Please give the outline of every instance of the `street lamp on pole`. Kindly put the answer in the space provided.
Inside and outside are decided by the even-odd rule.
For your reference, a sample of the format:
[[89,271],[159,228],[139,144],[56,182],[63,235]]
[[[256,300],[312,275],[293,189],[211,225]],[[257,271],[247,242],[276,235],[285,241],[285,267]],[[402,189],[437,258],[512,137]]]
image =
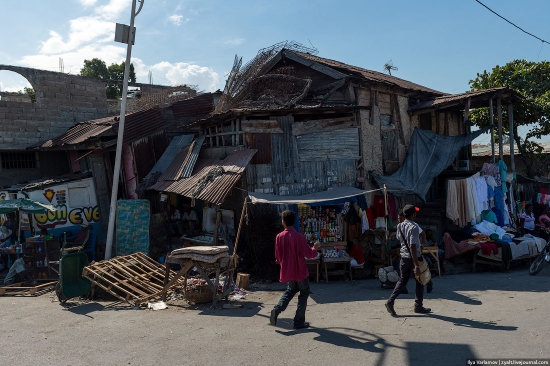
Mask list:
[[[141,10],[144,4],[144,0],[132,0],[131,18],[129,27],[122,24],[116,24],[115,41],[127,44],[127,51],[124,74],[121,106],[119,123],[116,150],[110,206],[107,238],[105,252],[105,259],[110,259],[112,255],[113,242],[115,225],[116,209],[121,163],[121,157],[125,119],[127,100],[128,83],[132,46],[135,40],[135,33],[134,20]],[[139,8],[136,13],[136,1],[140,3]]]

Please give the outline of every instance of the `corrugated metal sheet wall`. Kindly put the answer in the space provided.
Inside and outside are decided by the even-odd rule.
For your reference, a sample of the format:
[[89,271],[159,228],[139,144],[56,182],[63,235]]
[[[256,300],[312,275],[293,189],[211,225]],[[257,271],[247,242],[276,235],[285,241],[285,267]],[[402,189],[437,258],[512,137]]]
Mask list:
[[359,137],[357,128],[346,128],[340,130],[302,135],[297,137],[297,143],[298,153],[300,161],[310,161],[324,159],[359,159]]
[[[324,133],[319,133],[308,135],[302,135],[298,142],[292,134],[292,128],[293,116],[277,117],[284,131],[284,134],[271,134],[271,164],[250,164],[246,170],[248,189],[252,191],[282,195],[300,195],[322,191],[331,187],[344,186],[354,186],[356,182],[356,160],[359,156],[359,138],[357,129],[350,128]],[[255,135],[254,140],[258,142]]]

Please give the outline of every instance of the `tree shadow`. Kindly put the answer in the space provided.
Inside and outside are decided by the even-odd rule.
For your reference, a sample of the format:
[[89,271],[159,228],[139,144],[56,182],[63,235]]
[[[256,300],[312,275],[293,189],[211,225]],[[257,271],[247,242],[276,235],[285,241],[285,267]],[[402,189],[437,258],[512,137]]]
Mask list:
[[[362,350],[367,352],[376,353],[383,353],[389,347],[395,347],[397,346],[387,344],[385,339],[374,334],[360,330],[349,328],[342,328],[338,327],[328,328],[321,328],[312,327],[298,330],[289,329],[288,331],[276,330],[277,333],[286,336],[293,336],[306,333],[313,333],[318,334],[313,339],[317,341],[340,347]],[[285,324],[285,328],[290,326]],[[345,332],[336,331],[341,330]]]

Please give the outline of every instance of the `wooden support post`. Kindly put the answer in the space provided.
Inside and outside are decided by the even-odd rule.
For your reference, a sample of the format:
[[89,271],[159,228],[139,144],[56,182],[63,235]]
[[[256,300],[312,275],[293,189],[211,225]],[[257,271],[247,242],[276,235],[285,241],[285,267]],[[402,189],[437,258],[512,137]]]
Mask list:
[[246,208],[248,197],[247,195],[244,200],[243,207],[239,223],[235,240],[234,249],[232,255],[232,260],[234,264],[235,269],[237,266],[236,259],[236,255],[239,242],[240,235],[242,227],[243,220],[246,212]]
[[466,129],[467,124],[469,115],[469,111],[471,102],[471,98],[467,98],[466,104],[464,112],[464,123],[465,131],[462,132],[466,133],[467,132]]
[[491,143],[492,159],[492,163],[495,163],[495,152],[494,133],[494,123],[493,104],[493,100],[492,97],[489,101],[489,117],[491,128],[490,132],[491,138]]
[[502,133],[502,114],[501,99],[499,96],[497,99],[497,105],[498,125],[498,129],[499,149],[499,159],[503,161],[503,154]]
[[211,147],[215,146],[213,144],[213,138],[211,137],[212,135],[212,131],[211,127],[208,127],[208,135],[210,135],[209,140],[210,144],[210,148]]
[[217,246],[218,244],[219,228],[221,220],[221,212],[223,212],[219,209],[217,209],[216,214],[216,224],[214,233],[213,242],[214,246]]
[[513,114],[513,105],[510,103],[508,106],[509,131],[510,147],[510,155],[511,169],[512,173],[515,173],[515,169],[514,150],[514,143]]
[[[232,142],[232,146],[235,146],[236,144],[236,136],[234,133],[232,136],[231,134]],[[234,120],[232,120],[231,123],[231,131],[234,132],[235,132],[235,125],[236,121]]]

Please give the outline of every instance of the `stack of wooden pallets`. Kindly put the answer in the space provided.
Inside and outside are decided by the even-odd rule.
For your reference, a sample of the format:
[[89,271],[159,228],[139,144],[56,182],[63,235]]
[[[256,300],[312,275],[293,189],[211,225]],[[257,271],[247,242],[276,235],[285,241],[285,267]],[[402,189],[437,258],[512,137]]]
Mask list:
[[[93,285],[98,286],[119,299],[137,306],[148,301],[160,299],[163,290],[165,277],[166,267],[150,258],[142,253],[137,253],[114,258],[91,264],[83,269],[83,277],[89,279]],[[172,285],[183,285],[183,278]],[[174,278],[175,272],[170,270],[170,278]]]

